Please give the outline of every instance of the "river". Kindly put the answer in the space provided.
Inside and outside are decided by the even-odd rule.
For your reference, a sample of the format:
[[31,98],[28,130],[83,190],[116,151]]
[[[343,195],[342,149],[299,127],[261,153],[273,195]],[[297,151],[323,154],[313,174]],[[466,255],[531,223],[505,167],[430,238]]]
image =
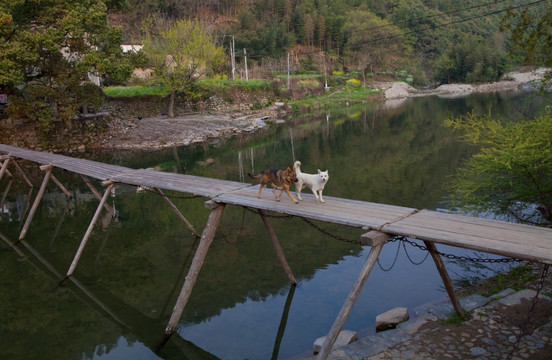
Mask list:
[[[0,181],[0,192],[7,195],[0,214],[0,317],[0,359],[287,359],[310,350],[315,339],[328,332],[358,274],[369,249],[357,243],[363,230],[321,223],[314,227],[299,218],[275,217],[270,219],[299,285],[291,288],[258,215],[238,207],[228,206],[175,335],[163,344],[162,336],[198,242],[157,194],[150,191],[120,184],[108,201],[119,213],[114,221],[103,212],[71,280],[61,283],[98,204],[81,177],[57,170],[53,172],[75,197],[71,201],[52,183],[48,188],[24,241],[14,246],[23,225],[22,211],[39,186],[41,173],[34,167],[26,168],[36,185],[31,196],[25,182],[15,182],[6,193],[7,179]],[[414,98],[394,107],[366,104],[296,118],[283,124],[273,124],[255,133],[238,136],[216,147],[199,146],[149,151],[122,151],[87,153],[79,156],[134,168],[148,168],[237,181],[250,181],[246,174],[271,167],[284,167],[300,159],[304,173],[328,169],[330,176],[324,195],[418,208],[445,209],[447,194],[456,169],[478,149],[460,142],[457,134],[443,126],[444,119],[469,112],[486,113],[513,121],[535,115],[547,103],[535,94],[506,93],[476,94],[451,100],[436,97]],[[397,306],[407,307],[412,314],[425,303],[446,298],[436,267],[424,251],[395,241],[386,245],[344,327],[365,334],[372,332],[376,315]],[[169,196],[196,229],[203,229],[208,215],[204,198],[169,192]],[[447,268],[456,285],[506,269],[502,265],[484,266],[447,260]],[[440,246],[440,251],[477,257],[488,255]]]

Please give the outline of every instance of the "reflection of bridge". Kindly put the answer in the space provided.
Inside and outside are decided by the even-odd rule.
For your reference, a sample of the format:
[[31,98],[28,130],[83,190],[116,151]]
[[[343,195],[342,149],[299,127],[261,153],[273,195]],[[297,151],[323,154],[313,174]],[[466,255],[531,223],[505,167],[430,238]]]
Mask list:
[[552,264],[552,229],[524,225],[382,204],[328,197],[325,204],[316,203],[313,197],[308,197],[301,203],[296,205],[286,198],[280,202],[274,201],[273,195],[266,189],[262,199],[257,198],[258,187],[243,183],[186,175],[160,172],[146,169],[135,169],[53,154],[38,152],[0,144],[0,177],[9,172],[8,167],[12,162],[21,175],[26,179],[16,160],[21,159],[31,160],[40,164],[45,176],[19,238],[23,239],[49,179],[53,179],[63,190],[63,186],[52,174],[53,168],[59,168],[101,180],[106,189],[104,194],[95,193],[100,203],[70,267],[66,277],[71,277],[92,230],[103,207],[114,214],[112,209],[107,207],[106,199],[115,183],[153,187],[195,234],[193,227],[163,193],[162,189],[199,195],[211,198],[206,204],[211,212],[182,289],[165,332],[169,335],[173,333],[183,312],[219,223],[226,203],[257,209],[269,234],[278,256],[291,283],[295,284],[295,279],[265,212],[270,211],[371,230],[362,236],[363,243],[372,247],[364,265],[329,334],[318,356],[319,360],[326,358],[348,316],[361,289],[386,241],[392,236],[401,235],[422,240],[431,253],[456,312],[463,313],[442,260],[436,249],[435,243],[439,243],[537,262]]

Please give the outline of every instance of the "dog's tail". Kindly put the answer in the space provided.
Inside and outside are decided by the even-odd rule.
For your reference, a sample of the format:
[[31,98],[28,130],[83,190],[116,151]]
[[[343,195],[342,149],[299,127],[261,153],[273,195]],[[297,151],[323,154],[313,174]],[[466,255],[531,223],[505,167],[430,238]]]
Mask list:
[[248,177],[249,176],[254,179],[258,179],[261,178],[262,174],[256,174],[248,173]]
[[297,160],[297,162],[296,160],[293,167],[295,171],[297,174],[301,173],[300,166],[301,166],[301,162]]

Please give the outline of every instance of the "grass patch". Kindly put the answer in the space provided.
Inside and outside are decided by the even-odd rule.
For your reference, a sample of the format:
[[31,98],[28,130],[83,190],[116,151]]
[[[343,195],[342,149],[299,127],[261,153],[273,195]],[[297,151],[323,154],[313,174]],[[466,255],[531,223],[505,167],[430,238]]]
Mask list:
[[464,321],[469,320],[470,316],[469,312],[465,311],[464,311],[463,315],[458,315],[460,314],[455,313],[442,321],[446,324],[452,324],[457,325],[463,322]]
[[[230,89],[233,87],[237,87],[242,90],[247,92],[262,91],[266,91],[271,89],[271,82],[260,80],[249,80],[251,81],[239,80],[234,81],[223,79],[201,79],[197,84],[206,90],[212,89],[215,90],[221,90]],[[112,86],[102,88],[105,95],[111,97],[123,97],[146,96],[167,96],[169,93],[168,89],[164,86],[159,85],[157,86]]]
[[304,112],[310,112],[338,106],[345,106],[357,103],[363,103],[373,99],[382,91],[370,89],[360,88],[358,89],[346,89],[318,96],[309,97],[297,100],[290,104],[294,110],[300,109]]
[[476,283],[467,286],[460,290],[460,294],[466,294],[477,293],[488,298],[509,288],[518,291],[530,287],[529,284],[534,284],[537,279],[537,276],[532,266],[528,265],[521,265],[511,268],[507,273],[501,273],[486,279],[481,280]]
[[122,97],[145,96],[165,96],[169,93],[167,88],[163,86],[113,86],[101,88],[106,96],[115,97]]
[[250,92],[260,90],[268,90],[271,88],[271,84],[269,81],[261,80],[233,80],[235,81],[224,79],[202,79],[197,83],[201,86],[205,88],[218,89],[218,90],[228,88],[237,87],[245,91],[249,91]]

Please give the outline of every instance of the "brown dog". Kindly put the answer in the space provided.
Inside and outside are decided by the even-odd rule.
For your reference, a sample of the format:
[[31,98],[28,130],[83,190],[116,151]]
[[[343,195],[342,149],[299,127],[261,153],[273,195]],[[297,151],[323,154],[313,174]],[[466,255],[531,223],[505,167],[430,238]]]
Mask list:
[[[285,190],[288,195],[294,202],[294,203],[298,203],[298,200],[290,193],[289,189],[291,185],[297,182],[296,174],[294,169],[293,169],[289,167],[285,170],[280,170],[273,168],[264,170],[264,171],[258,174],[254,174],[248,173],[249,177],[256,179],[260,179],[260,186],[258,196],[257,196],[260,200],[263,187],[268,183],[272,183],[272,190],[276,198],[276,201],[280,201],[281,196]],[[281,190],[278,196],[276,193],[276,189]]]

